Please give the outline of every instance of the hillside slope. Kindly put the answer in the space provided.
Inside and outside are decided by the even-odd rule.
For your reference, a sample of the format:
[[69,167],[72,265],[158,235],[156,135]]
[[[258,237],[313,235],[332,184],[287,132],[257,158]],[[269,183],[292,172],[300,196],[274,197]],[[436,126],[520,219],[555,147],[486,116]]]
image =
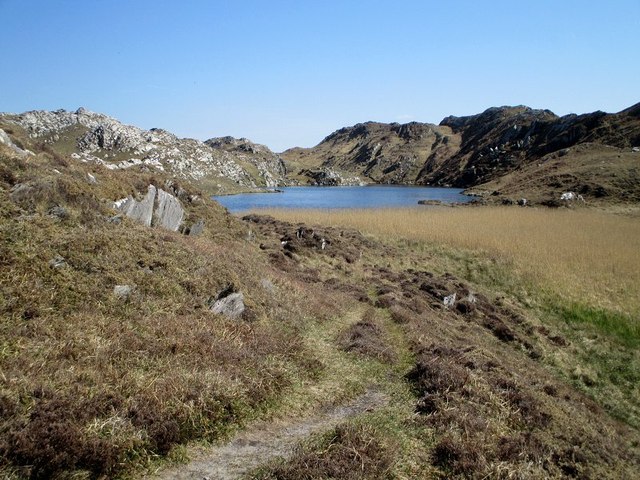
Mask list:
[[143,165],[152,170],[163,171],[183,180],[196,181],[210,193],[229,193],[241,190],[248,190],[263,186],[276,186],[284,183],[284,167],[280,157],[263,146],[242,150],[225,149],[212,142],[204,143],[194,139],[181,139],[169,132],[161,129],[146,130],[123,124],[116,119],[81,108],[74,112],[68,112],[64,110],[51,111],[33,111],[20,114],[0,114],[0,127],[20,136],[36,140],[61,155],[72,155],[77,160],[104,165],[112,169],[125,169],[135,165]]

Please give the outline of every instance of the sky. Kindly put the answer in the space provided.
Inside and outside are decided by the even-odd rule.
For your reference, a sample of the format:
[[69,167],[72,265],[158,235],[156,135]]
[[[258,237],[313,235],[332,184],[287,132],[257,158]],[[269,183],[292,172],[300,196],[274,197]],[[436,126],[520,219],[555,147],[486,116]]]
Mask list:
[[203,139],[226,135],[245,137],[279,151],[295,146],[312,147],[336,129],[366,121],[439,123],[445,116],[477,114],[492,106],[519,105],[549,109],[560,115],[602,110],[614,113],[640,101],[640,0],[437,1],[285,0],[184,0],[180,1],[146,0],[0,0],[0,50],[0,111],[17,113],[30,110],[75,110],[81,106],[142,128],[163,128],[183,137]]

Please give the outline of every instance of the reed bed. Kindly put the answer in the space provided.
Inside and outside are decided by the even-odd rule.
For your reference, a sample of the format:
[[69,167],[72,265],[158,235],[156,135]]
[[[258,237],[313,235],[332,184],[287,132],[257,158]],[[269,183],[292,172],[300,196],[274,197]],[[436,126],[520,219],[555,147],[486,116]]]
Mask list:
[[567,300],[613,310],[634,316],[640,312],[640,223],[637,219],[589,210],[555,210],[530,208],[485,207],[481,208],[418,208],[367,210],[277,210],[260,211],[287,221],[355,228],[364,232],[389,239],[417,241],[467,250],[474,254],[487,255],[510,262],[516,275],[532,281],[538,286]]

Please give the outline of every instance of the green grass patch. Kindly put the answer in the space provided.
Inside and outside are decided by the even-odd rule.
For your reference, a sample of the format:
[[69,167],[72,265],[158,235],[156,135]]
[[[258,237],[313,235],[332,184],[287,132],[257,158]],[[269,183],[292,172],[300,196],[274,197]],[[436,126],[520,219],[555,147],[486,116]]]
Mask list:
[[636,347],[640,345],[640,323],[628,315],[599,308],[596,308],[581,304],[574,303],[567,306],[556,306],[555,309],[561,319],[570,324],[584,324],[593,326],[600,332],[616,339],[626,346],[631,347]]

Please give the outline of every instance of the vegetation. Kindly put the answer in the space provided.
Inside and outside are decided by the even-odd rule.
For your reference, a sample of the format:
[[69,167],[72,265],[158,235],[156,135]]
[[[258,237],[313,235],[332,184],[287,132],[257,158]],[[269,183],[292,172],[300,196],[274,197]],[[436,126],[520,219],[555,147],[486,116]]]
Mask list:
[[[509,359],[506,352],[484,343],[479,332],[465,333],[464,342],[452,332],[436,334],[442,328],[466,330],[470,327],[448,325],[443,316],[425,323],[425,308],[408,286],[447,295],[454,290],[484,292],[494,306],[482,306],[480,299],[471,307],[459,305],[461,314],[474,316],[486,308],[485,320],[476,320],[502,342],[515,344],[546,366],[546,371],[586,393],[611,414],[637,429],[640,425],[637,376],[640,366],[637,344],[636,295],[623,295],[624,301],[612,302],[597,282],[600,277],[610,279],[609,289],[622,292],[637,291],[637,224],[628,218],[606,215],[600,212],[484,208],[418,211],[354,212],[271,211],[272,216],[296,224],[300,222],[334,226],[341,236],[349,236],[344,229],[352,226],[370,234],[369,241],[381,240],[387,247],[383,256],[368,257],[364,246],[361,264],[350,264],[342,274],[349,283],[368,285],[377,307],[386,308],[391,319],[401,326],[408,338],[424,339],[412,347],[418,359],[428,351],[427,361],[418,361],[411,377],[424,397],[415,408],[429,415],[429,422],[435,421],[441,404],[449,405],[455,417],[440,417],[443,427],[428,423],[442,442],[434,446],[434,463],[453,476],[502,475],[516,467],[499,464],[510,458],[544,463],[550,448],[536,436],[519,437],[519,430],[495,422],[504,403],[489,407],[492,397],[501,403],[505,399],[524,417],[515,423],[549,431],[550,425],[584,425],[567,416],[567,407],[561,407],[563,414],[525,385],[536,386],[557,403],[565,387],[536,369],[535,378],[521,372],[516,378],[503,375],[528,363],[523,359]],[[495,352],[484,368],[475,360],[468,360],[475,352]],[[394,273],[426,267],[441,278]],[[446,282],[452,272],[473,284],[462,289]],[[507,315],[502,322],[495,322],[495,308],[514,308],[520,313]],[[459,424],[459,416],[491,419],[488,424]],[[558,475],[566,475],[578,466],[565,464],[558,453]],[[547,271],[535,263],[545,251]],[[559,239],[578,248],[578,253],[558,245]],[[533,478],[549,476],[549,471],[528,472]],[[442,278],[433,286],[419,283],[426,279]],[[479,389],[485,391],[483,398],[469,399]],[[625,271],[630,277],[610,275],[615,271]],[[497,364],[503,376],[492,376]],[[517,232],[520,225],[526,225],[525,234]],[[482,404],[489,411],[472,410]],[[460,391],[460,404],[456,404],[456,391]],[[590,270],[577,262],[589,262]],[[583,273],[582,283],[574,282]],[[597,256],[596,247],[605,253]],[[489,450],[476,448],[484,444]]]
[[[338,408],[372,390],[386,401],[362,406],[363,414],[336,424],[300,445],[289,459],[274,460],[249,475],[259,478],[541,478],[556,477],[631,478],[639,474],[640,364],[637,347],[638,227],[630,219],[583,211],[566,212],[519,209],[457,209],[368,212],[277,212],[279,219],[254,215],[239,220],[202,196],[198,188],[141,168],[118,171],[72,161],[49,147],[18,139],[36,155],[22,156],[0,147],[0,476],[11,478],[128,478],[189,457],[189,445],[217,445],[257,419],[294,423],[325,408]],[[144,192],[150,183],[181,191],[188,223],[203,220],[206,230],[198,237],[141,226],[115,214],[113,200]],[[207,308],[220,291],[243,291],[247,311],[237,321],[213,313]],[[132,287],[124,297],[113,290],[117,285]],[[454,293],[457,299],[447,307],[442,299]],[[622,294],[626,301],[613,301],[611,293]]]
[[640,224],[636,218],[612,215],[593,210],[560,210],[500,207],[475,208],[437,208],[393,209],[370,211],[362,210],[312,211],[287,210],[263,212],[287,221],[355,228],[361,231],[395,241],[421,242],[433,251],[442,246],[458,250],[464,256],[480,255],[508,268],[516,278],[551,295],[557,295],[565,301],[576,301],[634,316],[640,315],[640,258],[637,254],[640,249]]

